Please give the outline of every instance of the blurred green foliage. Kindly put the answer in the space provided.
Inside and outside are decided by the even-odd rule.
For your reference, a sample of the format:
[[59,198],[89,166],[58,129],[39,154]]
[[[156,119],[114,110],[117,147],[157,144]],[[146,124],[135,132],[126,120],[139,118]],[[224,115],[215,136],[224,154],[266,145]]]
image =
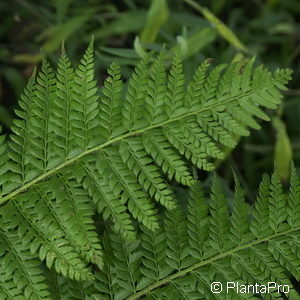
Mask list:
[[165,48],[166,53],[171,56],[176,47],[180,47],[185,61],[187,80],[194,69],[204,58],[213,58],[217,63],[238,60],[243,57],[256,55],[258,62],[262,62],[272,70],[278,67],[288,67],[294,69],[294,78],[289,91],[286,91],[284,104],[275,117],[273,124],[262,124],[263,129],[242,140],[237,150],[233,153],[228,153],[228,159],[220,165],[220,172],[231,181],[231,165],[239,175],[250,193],[256,186],[263,172],[272,170],[274,158],[281,169],[281,175],[284,180],[288,163],[294,154],[295,165],[300,165],[300,139],[299,128],[300,106],[300,25],[300,1],[290,0],[253,0],[249,1],[237,0],[226,1],[222,0],[207,1],[203,0],[117,0],[113,1],[97,0],[53,0],[49,1],[33,0],[0,1],[1,22],[0,27],[0,121],[8,132],[13,118],[16,102],[34,66],[39,64],[41,59],[41,51],[54,63],[61,45],[65,40],[68,53],[73,61],[79,61],[79,55],[92,36],[95,38],[97,79],[101,84],[106,76],[106,67],[117,57],[122,66],[123,76],[126,80],[136,62],[145,52]]

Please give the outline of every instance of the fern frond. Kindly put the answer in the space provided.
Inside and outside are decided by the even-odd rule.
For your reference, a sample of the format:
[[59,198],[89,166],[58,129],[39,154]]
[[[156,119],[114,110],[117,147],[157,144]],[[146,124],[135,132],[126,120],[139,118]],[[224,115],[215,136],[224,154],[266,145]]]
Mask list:
[[[63,162],[57,163],[55,167],[34,178],[29,182],[17,188],[13,186],[9,187],[3,201],[7,200],[39,181],[53,174],[54,170],[60,170],[87,155],[105,148],[109,150],[114,143],[129,139],[136,135],[146,135],[156,129],[162,136],[166,135],[169,141],[168,149],[176,148],[183,155],[201,168],[209,170],[214,167],[209,158],[222,158],[222,145],[234,147],[235,141],[232,135],[248,135],[250,131],[246,129],[247,122],[252,127],[248,120],[251,116],[251,112],[247,112],[247,118],[240,119],[231,111],[237,112],[242,109],[243,103],[248,102],[248,107],[255,107],[253,115],[257,115],[258,106],[275,107],[279,103],[280,95],[275,87],[279,77],[288,78],[289,71],[281,71],[275,80],[268,71],[257,67],[249,78],[249,73],[242,81],[243,72],[235,65],[224,72],[225,65],[217,66],[208,76],[200,75],[203,85],[193,96],[190,88],[189,98],[198,103],[196,108],[193,103],[186,112],[181,113],[182,108],[171,108],[179,111],[168,117],[165,102],[163,106],[160,100],[151,100],[153,109],[160,107],[159,119],[151,121],[150,125],[145,123],[140,117],[140,111],[146,111],[149,106],[149,99],[165,99],[164,94],[166,93],[160,78],[147,81],[147,68],[149,64],[150,56],[144,59],[137,68],[130,82],[123,108],[123,123],[131,130],[122,134],[122,125],[118,134],[101,143],[101,133],[96,134],[97,128],[102,133],[102,141],[105,129],[98,118],[98,108],[95,84],[93,77],[92,44],[90,44],[84,57],[76,70],[74,78],[74,84],[72,84],[72,71],[67,59],[63,53],[60,63],[58,81],[58,96],[62,98],[61,83],[69,75],[70,89],[66,86],[65,98],[70,98],[69,108],[70,122],[61,113],[59,120],[65,119],[72,129],[74,141],[78,146],[74,151],[79,153]],[[120,98],[120,76],[117,68],[114,64],[110,72],[114,79],[108,79],[105,90],[104,88],[106,103],[109,92],[114,97]],[[182,69],[180,59],[177,54],[174,59],[169,78],[169,94],[171,90],[171,85],[177,84],[178,77],[182,79]],[[160,55],[153,65],[153,76],[162,73],[160,69],[163,64],[163,59]],[[63,134],[68,141],[68,128],[64,133],[54,130],[51,135],[53,140]],[[191,179],[175,176],[181,183],[189,185]],[[254,83],[248,83],[249,88],[241,87],[240,82],[246,81],[247,78]],[[152,147],[146,147],[151,157],[156,156]],[[168,164],[166,157],[161,157],[159,165]],[[49,113],[58,116],[58,109],[51,108]],[[108,84],[112,80],[116,80],[116,90]],[[181,96],[176,101],[185,106],[184,100]],[[202,147],[195,149],[199,144],[199,139],[203,140]],[[229,82],[228,77],[235,78],[235,83]],[[45,156],[43,165],[50,164]],[[44,149],[45,145],[39,144],[37,149]],[[134,99],[141,99],[134,107]],[[49,71],[45,64],[44,73]],[[65,74],[61,76],[63,67],[65,70]],[[107,110],[105,103],[101,109]],[[100,117],[104,118],[105,112],[102,113]],[[133,125],[136,121],[141,125]],[[147,100],[142,103],[144,96]],[[183,88],[182,82],[179,89]],[[98,144],[92,148],[92,144]],[[157,83],[153,86],[152,81]],[[34,153],[38,150],[33,148]],[[179,156],[177,161],[182,160]],[[195,115],[196,120],[192,121]],[[195,85],[196,75],[193,85]],[[170,177],[174,176],[169,173]]]
[[47,279],[51,293],[51,300],[67,300],[71,299],[78,300],[88,300],[92,298],[88,295],[91,295],[96,291],[91,281],[82,281],[80,282],[71,280],[62,276],[46,270]]
[[166,247],[166,233],[161,229],[154,232],[143,226],[140,227],[143,233],[141,238],[142,238],[141,242],[143,250],[142,253],[142,263],[141,272],[144,276],[147,281],[141,282],[140,285],[141,289],[148,281],[148,284],[157,281],[165,276],[170,272],[170,268],[164,264],[165,251]]
[[5,270],[1,268],[0,273],[0,294],[3,299],[8,300],[16,300],[14,299],[20,300],[24,300],[25,298],[23,295],[22,291],[16,288],[16,286],[9,276],[7,276],[7,272],[5,272]]
[[[252,288],[256,285],[268,287],[268,282],[273,282],[289,288],[289,295],[294,298],[297,294],[290,276],[299,280],[300,254],[300,244],[299,240],[300,224],[289,224],[286,217],[282,218],[274,225],[274,214],[278,211],[271,207],[279,203],[282,210],[286,210],[293,215],[292,210],[297,207],[300,199],[295,202],[282,202],[281,185],[275,172],[270,181],[268,176],[264,176],[261,184],[257,202],[254,206],[246,204],[243,190],[235,175],[235,188],[232,211],[230,212],[220,179],[216,175],[213,179],[211,197],[207,197],[198,185],[194,185],[191,190],[187,213],[185,208],[179,207],[166,213],[164,220],[165,226],[158,230],[157,235],[142,225],[139,239],[134,243],[125,243],[113,236],[113,248],[109,248],[110,261],[106,268],[109,272],[107,276],[118,274],[115,282],[110,283],[110,290],[113,296],[107,299],[192,299],[257,299],[257,292]],[[264,299],[285,299],[284,293],[278,293],[278,289],[271,289],[269,294],[263,294]],[[251,284],[249,292],[237,292],[237,287],[230,289],[226,289],[226,282],[247,286]],[[269,224],[269,230],[265,230],[265,224],[257,221],[259,207],[263,209],[263,214]],[[218,294],[213,294],[210,287],[213,282],[223,283],[223,290]],[[97,300],[108,293],[102,292],[104,288],[102,280],[94,282],[99,291]],[[291,185],[299,180],[297,174],[292,169]],[[290,192],[290,197],[295,196],[294,185]],[[223,233],[220,238],[219,232]]]
[[115,281],[114,279],[116,274],[115,274],[113,266],[113,249],[111,243],[111,241],[109,235],[105,233],[104,237],[103,238],[104,258],[105,262],[106,262],[103,269],[104,272],[97,272],[96,275],[95,288],[98,293],[100,292],[103,299],[113,300],[114,298],[115,293],[116,289],[115,285]]
[[207,72],[211,62],[212,61],[208,59],[201,63],[200,65],[194,74],[192,79],[187,88],[187,92],[186,99],[185,99],[187,107],[189,107],[192,111],[197,109],[198,104],[200,99],[202,99],[203,95],[203,84],[205,83],[207,75]]
[[[20,102],[19,119],[14,122],[13,131],[7,140],[0,136],[0,201],[4,230],[18,235],[30,248],[32,253],[58,272],[75,280],[92,278],[89,263],[102,267],[102,250],[91,219],[92,211],[90,205],[94,204],[105,221],[111,221],[115,230],[125,239],[133,240],[136,235],[133,218],[150,230],[154,231],[159,229],[158,207],[164,206],[175,211],[167,213],[166,222],[177,225],[179,237],[184,230],[176,223],[181,221],[173,194],[164,177],[190,187],[194,181],[187,167],[190,163],[204,170],[213,170],[216,159],[224,158],[224,146],[234,148],[237,137],[249,134],[249,127],[258,127],[254,117],[267,119],[261,109],[277,107],[281,100],[280,89],[284,89],[291,72],[287,70],[278,71],[273,75],[263,67],[253,68],[253,60],[239,64],[219,65],[210,71],[207,61],[198,70],[190,83],[185,83],[182,63],[179,52],[174,55],[170,71],[166,71],[164,56],[149,54],[138,64],[125,90],[122,83],[119,66],[114,62],[108,71],[109,75],[99,98],[94,74],[93,45],[92,40],[75,72],[63,49],[56,76],[48,62],[44,58],[40,73],[31,77]],[[209,221],[211,225],[210,236],[218,252],[226,250],[225,236],[217,231],[228,234],[229,223],[226,202],[217,184],[214,184],[210,213],[216,218]],[[269,220],[272,232],[284,230],[275,218],[281,214],[286,201],[278,200],[280,192],[273,178],[270,197],[278,199],[267,210],[273,214],[273,222]],[[189,252],[183,254],[172,246],[174,236],[169,232],[167,236],[170,258],[170,266],[180,269],[187,263],[185,259]],[[284,208],[284,220],[292,220],[287,214],[288,209]],[[69,216],[65,214],[66,210],[72,212]],[[205,247],[199,252],[203,256]]]

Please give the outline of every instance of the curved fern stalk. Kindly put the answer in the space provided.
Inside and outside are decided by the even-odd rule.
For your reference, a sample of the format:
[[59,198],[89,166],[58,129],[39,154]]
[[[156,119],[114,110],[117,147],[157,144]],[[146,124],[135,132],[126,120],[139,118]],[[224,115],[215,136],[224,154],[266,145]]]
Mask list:
[[[297,296],[291,278],[300,279],[300,218],[294,214],[299,209],[300,197],[300,181],[294,167],[292,167],[290,184],[291,188],[288,197],[283,197],[283,186],[278,180],[278,175],[274,172],[270,181],[268,176],[263,177],[260,187],[260,191],[254,206],[250,206],[246,203],[243,190],[235,175],[235,188],[232,211],[229,210],[228,200],[225,196],[220,179],[214,176],[210,194],[208,198],[197,184],[191,188],[188,210],[180,208],[167,212],[165,218],[165,226],[158,230],[157,234],[142,226],[139,240],[134,243],[124,243],[112,235],[113,248],[107,248],[110,257],[104,271],[94,285],[98,291],[97,299],[164,299],[233,299],[257,299],[255,290],[250,288],[250,293],[236,293],[236,289],[229,289],[227,295],[225,285],[221,294],[212,294],[211,289],[211,282],[237,282],[241,285],[267,285],[270,281],[289,288],[289,297]],[[278,289],[272,289],[265,299],[284,299],[284,294],[278,293]],[[103,278],[112,278],[113,274],[120,274],[115,281],[104,281]],[[113,290],[114,298],[110,297]],[[258,212],[262,208],[262,215]]]
[[[60,59],[56,76],[47,61],[43,60],[41,71],[30,79],[20,103],[19,120],[15,121],[8,143],[0,137],[0,200],[1,214],[4,218],[5,230],[17,233],[26,243],[31,244],[31,252],[38,256],[49,268],[53,266],[56,271],[73,279],[86,279],[91,277],[89,262],[102,267],[102,254],[98,239],[91,224],[91,209],[86,220],[83,216],[84,204],[70,199],[82,195],[94,203],[104,220],[111,221],[116,231],[122,234],[122,238],[133,240],[135,235],[132,217],[152,231],[159,228],[158,208],[161,204],[170,210],[176,208],[176,202],[164,176],[190,187],[194,181],[187,167],[187,160],[202,169],[209,170],[214,169],[214,159],[223,158],[223,146],[235,147],[235,137],[249,134],[249,127],[255,127],[254,116],[265,119],[262,108],[276,108],[281,98],[280,89],[284,89],[290,77],[290,70],[277,71],[274,76],[262,67],[253,68],[253,61],[247,61],[242,64],[220,65],[208,72],[208,63],[203,63],[189,84],[184,81],[183,68],[179,53],[174,57],[170,71],[166,72],[163,54],[155,58],[150,54],[138,64],[124,92],[118,65],[114,62],[110,68],[103,92],[99,100],[94,73],[93,46],[92,40],[78,66],[74,72],[64,50]],[[216,232],[215,240],[220,252],[226,250],[225,239]],[[225,222],[225,217],[220,215],[217,223],[212,223],[212,228],[218,231]],[[63,213],[70,209],[77,217],[78,226]],[[238,111],[243,114],[247,111],[247,117],[239,118]],[[180,261],[178,269],[185,265]]]

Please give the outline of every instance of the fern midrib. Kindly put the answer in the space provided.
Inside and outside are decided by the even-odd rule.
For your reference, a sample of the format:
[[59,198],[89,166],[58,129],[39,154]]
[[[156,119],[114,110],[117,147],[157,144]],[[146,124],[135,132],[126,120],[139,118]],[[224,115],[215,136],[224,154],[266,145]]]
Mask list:
[[264,237],[238,246],[234,248],[214,256],[210,258],[195,264],[183,270],[181,270],[172,275],[168,276],[136,293],[128,297],[127,300],[135,300],[141,297],[146,295],[152,291],[160,287],[170,283],[171,281],[184,276],[194,271],[199,268],[207,265],[213,263],[213,262],[226,257],[230,255],[234,255],[237,252],[244,249],[249,248],[258,244],[271,241],[271,240],[281,236],[287,235],[290,233],[300,230],[300,226],[297,228],[291,228],[287,230]]
[[147,126],[147,127],[126,133],[122,135],[116,137],[101,144],[84,151],[64,162],[38,176],[30,181],[1,198],[0,199],[0,205],[1,205],[28,189],[35,184],[50,176],[54,174],[65,167],[70,165],[80,159],[92,153],[100,150],[124,139],[139,135],[152,129],[158,128],[170,123],[175,122],[188,117],[199,114],[206,111],[212,110],[217,107],[226,105],[239,99],[243,99],[248,96],[255,93],[260,90],[264,90],[268,88],[266,87],[261,87],[255,90],[252,90],[242,95],[238,95],[233,97],[229,100],[222,102],[194,111],[169,119],[157,124]]

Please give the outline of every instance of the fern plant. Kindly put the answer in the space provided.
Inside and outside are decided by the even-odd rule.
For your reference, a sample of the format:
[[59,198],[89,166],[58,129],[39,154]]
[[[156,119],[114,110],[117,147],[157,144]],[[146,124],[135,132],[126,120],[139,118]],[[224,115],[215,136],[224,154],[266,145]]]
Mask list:
[[73,280],[91,280],[94,276],[91,266],[103,269],[103,250],[92,218],[95,208],[105,221],[111,221],[116,232],[128,243],[137,238],[133,218],[151,233],[160,229],[158,209],[163,205],[172,214],[176,212],[177,203],[168,182],[174,180],[186,186],[192,186],[195,181],[189,170],[189,162],[204,170],[213,170],[215,159],[223,159],[225,147],[234,147],[238,136],[249,135],[249,128],[260,128],[255,118],[269,120],[261,108],[275,109],[281,100],[280,90],[284,90],[290,76],[290,70],[278,70],[273,74],[261,66],[253,68],[254,59],[210,68],[210,60],[203,61],[189,83],[185,83],[180,51],[176,52],[170,70],[166,71],[163,52],[156,57],[152,54],[147,55],[137,66],[127,86],[122,82],[119,65],[115,61],[110,67],[102,90],[99,94],[94,76],[93,45],[91,41],[77,69],[73,68],[63,48],[55,74],[47,60],[43,60],[41,70],[38,74],[34,71],[19,102],[19,109],[15,111],[19,118],[14,123],[10,137],[0,137],[1,274],[0,278],[1,292],[4,298],[15,299],[22,295],[27,299],[46,299],[50,298],[44,274],[39,265],[39,260],[44,261],[47,267]]
[[[274,173],[271,177],[265,174],[262,179],[256,203],[250,207],[245,201],[244,192],[236,177],[232,209],[229,209],[223,186],[217,175],[213,178],[210,197],[206,197],[202,187],[198,182],[191,187],[187,209],[178,207],[165,213],[163,226],[154,233],[143,225],[138,241],[128,242],[118,235],[110,234],[110,238],[103,239],[108,263],[102,272],[97,273],[94,285],[97,291],[92,299],[226,299],[257,299],[256,291],[245,292],[232,288],[226,289],[226,281],[242,285],[260,284],[259,294],[265,299],[276,299],[286,295],[292,299],[297,295],[290,278],[300,279],[300,181],[292,165],[290,189],[289,195],[285,193],[278,175]],[[285,290],[275,287],[264,293],[263,286],[267,286],[269,282],[274,282],[278,285],[285,286]],[[223,290],[214,290],[219,293],[212,293],[212,282],[219,282],[223,284]]]
[[[231,210],[229,207],[229,198],[225,196],[225,191],[220,179],[216,176],[213,177],[210,196],[205,192],[203,185],[197,182],[191,187],[186,207],[179,205],[173,210],[165,211],[161,226],[155,233],[141,224],[138,238],[131,242],[107,228],[103,236],[104,254],[105,263],[102,270],[97,272],[94,281],[76,282],[53,273],[48,275],[52,299],[81,299],[92,300],[115,299],[179,299],[260,299],[284,299],[285,295],[291,299],[297,299],[297,292],[295,291],[292,278],[300,279],[300,245],[299,241],[300,225],[300,180],[293,165],[291,166],[290,191],[286,192],[281,183],[278,174],[274,173],[271,177],[265,174],[262,179],[256,201],[252,206],[246,202],[243,190],[236,176]],[[223,289],[214,289],[213,282],[221,284]],[[270,282],[270,291],[265,290]],[[228,289],[226,282],[231,282]]]

